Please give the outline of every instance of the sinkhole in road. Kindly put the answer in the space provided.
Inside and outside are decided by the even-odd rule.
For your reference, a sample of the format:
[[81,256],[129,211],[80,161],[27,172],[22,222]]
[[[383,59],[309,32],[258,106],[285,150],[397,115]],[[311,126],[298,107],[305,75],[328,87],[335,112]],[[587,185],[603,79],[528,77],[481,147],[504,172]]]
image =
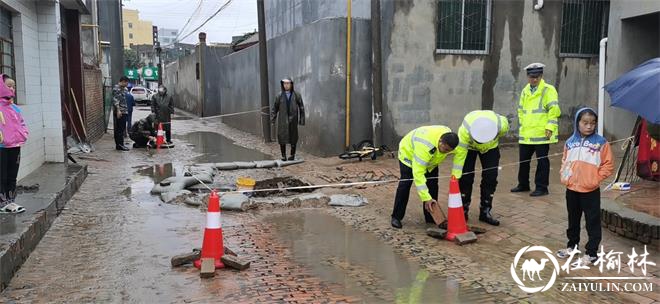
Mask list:
[[488,299],[486,291],[482,289],[461,290],[457,282],[450,279],[433,275],[416,263],[408,260],[394,251],[392,247],[379,240],[374,234],[353,229],[337,218],[317,210],[306,210],[267,216],[264,221],[273,226],[275,235],[283,245],[290,248],[293,260],[311,270],[312,274],[326,281],[340,286],[339,292],[347,295],[358,296],[367,303],[402,301],[408,303],[453,302],[469,302]]

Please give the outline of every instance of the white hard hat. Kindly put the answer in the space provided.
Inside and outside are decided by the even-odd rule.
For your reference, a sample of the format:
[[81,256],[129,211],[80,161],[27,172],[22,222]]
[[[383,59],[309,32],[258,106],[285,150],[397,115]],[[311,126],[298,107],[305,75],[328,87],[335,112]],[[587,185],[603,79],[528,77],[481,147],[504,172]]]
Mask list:
[[470,124],[470,132],[471,137],[476,141],[480,143],[486,143],[496,138],[498,131],[497,124],[490,119],[483,117],[478,118]]

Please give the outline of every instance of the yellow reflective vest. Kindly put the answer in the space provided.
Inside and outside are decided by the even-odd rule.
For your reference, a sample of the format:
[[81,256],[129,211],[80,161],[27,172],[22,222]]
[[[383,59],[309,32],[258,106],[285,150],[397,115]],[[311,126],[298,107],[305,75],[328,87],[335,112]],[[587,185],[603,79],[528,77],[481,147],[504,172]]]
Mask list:
[[[546,144],[558,142],[558,122],[561,112],[558,101],[558,95],[555,87],[546,83],[542,78],[537,88],[533,94],[529,84],[526,85],[520,96],[518,111],[519,125],[520,123],[519,134],[519,144]],[[549,139],[546,137],[545,130],[552,130],[552,135]]]
[[[458,131],[459,143],[454,152],[452,175],[457,178],[461,178],[464,163],[469,149],[484,153],[494,148],[498,147],[499,139],[507,133],[509,129],[509,124],[507,118],[489,110],[479,110],[477,111],[473,111],[467,114],[464,119],[461,126]],[[485,143],[479,143],[473,140],[470,131],[471,123],[481,117],[485,117],[495,122],[499,131],[495,139]]]
[[420,127],[411,131],[400,140],[398,155],[400,161],[407,166],[412,168],[414,183],[417,189],[419,196],[422,201],[427,201],[432,199],[426,184],[426,179],[425,174],[434,170],[446,157],[449,153],[443,153],[439,151],[438,144],[442,135],[451,131],[449,127],[438,125]]

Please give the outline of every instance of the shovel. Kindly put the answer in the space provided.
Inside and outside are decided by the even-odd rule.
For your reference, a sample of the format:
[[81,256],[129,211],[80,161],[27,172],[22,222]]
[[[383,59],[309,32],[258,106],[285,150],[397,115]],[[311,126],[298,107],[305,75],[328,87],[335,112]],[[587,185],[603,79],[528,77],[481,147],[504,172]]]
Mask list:
[[80,147],[82,152],[85,153],[90,153],[92,149],[91,145],[87,142],[88,138],[86,131],[86,129],[80,110],[78,106],[76,97],[73,88],[70,88],[71,94],[72,97],[74,102],[73,103],[76,109],[82,128],[84,137],[84,141],[81,139]]

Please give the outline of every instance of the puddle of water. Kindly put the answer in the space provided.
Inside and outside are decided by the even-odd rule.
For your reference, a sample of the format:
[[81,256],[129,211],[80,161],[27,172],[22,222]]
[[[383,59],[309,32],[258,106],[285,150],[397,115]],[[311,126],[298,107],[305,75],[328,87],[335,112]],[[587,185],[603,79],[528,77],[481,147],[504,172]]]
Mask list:
[[260,152],[235,145],[233,141],[217,133],[211,132],[195,132],[176,137],[194,145],[193,150],[198,153],[203,153],[203,155],[194,159],[194,161],[203,163],[218,162],[244,161],[265,160],[273,158]]
[[354,230],[333,216],[316,211],[295,212],[269,216],[266,221],[274,226],[276,234],[283,244],[291,249],[294,260],[308,267],[313,274],[324,280],[341,286],[340,293],[361,297],[366,303],[379,302],[400,302],[411,303],[454,302],[459,303],[488,298],[485,290],[476,290],[465,291],[459,290],[457,282],[445,278],[432,276],[417,264],[409,261],[396,253],[391,247],[380,241],[373,234]]

